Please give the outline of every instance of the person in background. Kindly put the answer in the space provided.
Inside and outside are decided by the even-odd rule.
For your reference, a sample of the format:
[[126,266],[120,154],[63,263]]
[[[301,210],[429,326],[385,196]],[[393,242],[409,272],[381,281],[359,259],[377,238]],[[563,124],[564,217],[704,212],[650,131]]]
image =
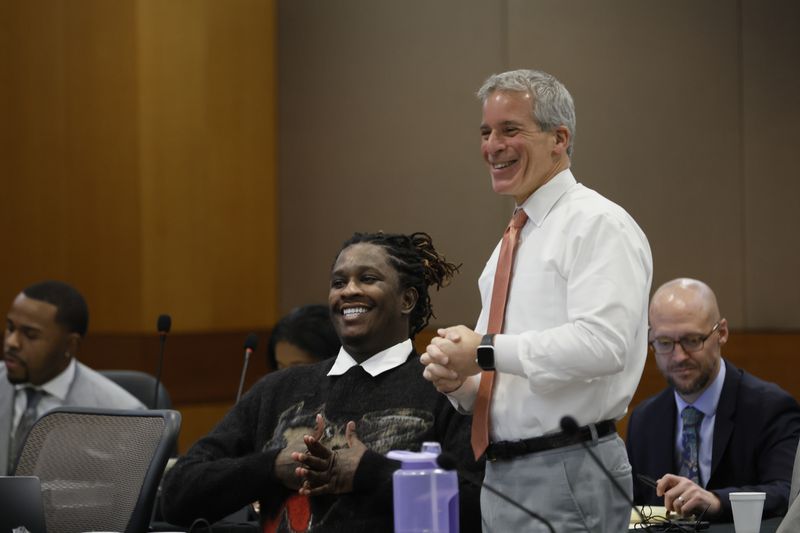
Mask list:
[[800,493],[800,444],[795,458],[791,481],[791,485],[788,505],[788,509],[777,530],[776,533],[797,533],[800,529],[800,498],[797,497]]
[[731,521],[732,515],[729,494],[733,492],[765,492],[764,517],[781,516],[787,509],[793,463],[800,436],[800,407],[794,398],[775,384],[756,378],[722,358],[721,352],[729,337],[728,321],[721,316],[715,295],[709,286],[699,280],[680,278],[664,283],[653,295],[649,308],[650,344],[659,369],[670,385],[660,393],[642,402],[631,414],[627,434],[627,447],[634,473],[645,475],[658,482],[655,489],[639,482],[635,483],[635,503],[640,504],[663,505],[670,511],[703,516],[716,521]]
[[[624,490],[631,492],[632,481],[624,444],[616,432],[615,421],[623,416],[639,382],[646,358],[647,303],[652,273],[652,259],[647,238],[631,216],[616,204],[578,182],[570,169],[575,135],[575,110],[571,95],[557,78],[541,71],[519,70],[490,76],[477,94],[482,103],[481,150],[495,193],[513,197],[517,206],[505,235],[489,259],[478,281],[483,306],[474,330],[464,326],[441,329],[421,359],[426,366],[425,375],[462,410],[473,414],[473,446],[476,456],[486,454],[486,482],[546,518],[557,531],[617,532],[628,529],[630,506],[580,444],[590,445]],[[493,494],[483,490],[480,507],[488,531],[545,531],[524,513]],[[561,430],[561,419],[570,414],[579,427],[574,433]]]
[[0,474],[12,474],[26,436],[35,421],[51,409],[62,406],[100,407],[126,409],[145,409],[144,405],[132,395],[102,375],[77,361],[80,346],[87,332],[89,316],[88,307],[82,295],[74,287],[59,281],[44,281],[29,286],[16,296],[7,314],[3,350],[4,365],[0,367]]
[[295,308],[277,322],[272,330],[268,341],[266,354],[267,366],[270,370],[282,369],[297,365],[314,363],[337,355],[341,345],[332,324],[329,310],[327,306],[319,304],[313,304]]
[[[392,474],[400,465],[384,455],[392,449],[419,450],[423,442],[436,441],[462,465],[480,476],[481,468],[471,458],[468,443],[471,419],[456,412],[444,396],[437,393],[422,377],[422,368],[411,342],[433,314],[428,287],[446,285],[457,269],[435,249],[427,233],[410,234],[357,233],[343,244],[331,272],[328,305],[333,324],[342,345],[337,358],[272,372],[263,377],[206,437],[197,442],[168,473],[163,484],[164,517],[174,524],[189,524],[200,517],[212,522],[258,499],[263,531],[368,532],[393,531]],[[461,532],[481,530],[476,489],[461,484]],[[290,496],[298,493],[308,498],[308,507],[283,506]]]

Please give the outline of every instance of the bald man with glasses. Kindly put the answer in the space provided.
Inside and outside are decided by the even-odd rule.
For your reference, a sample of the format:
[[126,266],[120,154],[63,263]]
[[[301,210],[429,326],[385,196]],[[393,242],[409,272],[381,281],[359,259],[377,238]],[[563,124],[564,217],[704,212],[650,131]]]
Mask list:
[[[631,414],[627,434],[627,447],[634,474],[634,499],[637,504],[663,505],[669,510],[687,515],[704,513],[704,520],[732,521],[729,492],[766,492],[764,517],[783,515],[787,507],[794,457],[800,435],[800,406],[792,396],[776,385],[759,379],[741,370],[722,358],[721,351],[729,336],[727,320],[721,317],[714,292],[702,281],[680,278],[663,284],[653,295],[649,309],[649,347],[669,385],[665,390],[641,403]],[[643,475],[655,481],[655,488],[640,480]]]

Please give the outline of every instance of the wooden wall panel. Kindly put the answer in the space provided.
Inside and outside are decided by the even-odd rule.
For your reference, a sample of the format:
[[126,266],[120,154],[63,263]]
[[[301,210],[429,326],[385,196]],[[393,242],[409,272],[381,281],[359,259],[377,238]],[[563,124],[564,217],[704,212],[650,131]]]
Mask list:
[[[180,1],[120,0],[8,0],[0,3],[0,224],[7,232],[0,258],[0,306],[7,306],[24,286],[47,277],[70,281],[84,293],[90,306],[90,334],[80,358],[94,368],[129,368],[155,373],[157,361],[156,316],[165,312],[172,313],[175,334],[170,337],[163,379],[184,414],[185,438],[194,439],[213,425],[202,405],[215,402],[210,412],[223,412],[235,397],[242,360],[242,343],[248,330],[263,331],[276,320],[276,285],[277,226],[275,188],[275,17],[273,0]],[[262,351],[252,364],[248,384],[265,372]]]
[[291,0],[279,3],[280,133],[280,307],[283,312],[302,304],[326,300],[330,268],[342,242],[355,231],[428,232],[448,259],[465,264],[452,285],[433,297],[438,320],[475,322],[479,303],[476,279],[507,221],[512,204],[492,194],[487,172],[482,167],[479,150],[480,105],[473,94],[487,73],[497,68],[504,58],[503,12],[488,2],[359,0],[342,2]]
[[[166,344],[163,381],[171,395],[175,408],[181,411],[184,420],[178,449],[184,453],[191,444],[210,431],[233,405],[243,361],[241,346],[246,335],[245,331],[236,332],[170,335]],[[784,333],[733,331],[722,355],[739,367],[761,378],[778,384],[796,398],[800,400],[800,377],[794,370],[800,338],[799,333]],[[157,335],[107,335],[99,334],[88,337],[81,359],[92,367],[106,369],[135,369],[154,374],[157,366],[158,340]],[[652,356],[648,355],[643,375],[631,404],[631,409],[646,398],[657,393],[667,385]],[[246,390],[268,372],[263,351],[269,331],[259,331],[260,348],[251,359],[246,378]],[[435,332],[432,328],[419,333],[415,343],[417,350],[421,353]],[[627,425],[627,416],[618,426],[624,436]],[[114,353],[113,360],[107,356]]]
[[[433,234],[439,247],[465,264],[460,278],[437,298],[437,324],[473,323],[478,311],[476,279],[507,217],[508,206],[490,192],[473,132],[481,111],[471,95],[489,73],[528,66],[551,71],[563,80],[576,98],[578,121],[574,169],[579,179],[622,205],[636,218],[649,237],[654,257],[654,287],[674,277],[691,276],[705,280],[716,290],[720,304],[734,328],[800,329],[800,286],[794,278],[800,264],[796,235],[800,214],[792,202],[800,187],[792,157],[800,122],[796,94],[800,88],[800,72],[794,65],[800,52],[798,5],[788,2],[677,1],[664,3],[621,0],[600,3],[523,0],[438,2],[433,7],[415,2],[338,2],[285,0],[280,2],[281,134],[281,310],[323,297],[327,268],[339,242],[353,229],[425,229]],[[300,209],[316,213],[326,224],[298,216]],[[311,234],[310,241],[291,238],[298,233]]]
[[0,85],[0,174],[2,178],[0,221],[7,234],[0,269],[0,305],[6,306],[25,285],[46,278],[64,279],[81,288],[92,305],[91,328],[101,330],[123,327],[137,322],[141,311],[137,290],[140,282],[138,225],[139,215],[135,73],[135,34],[133,4],[113,4],[99,0],[87,0],[76,4],[62,1],[3,2],[0,30],[6,41],[0,56],[3,79]]
[[[166,341],[162,377],[162,381],[170,394],[174,408],[181,412],[183,421],[178,449],[183,453],[195,441],[210,431],[233,404],[235,400],[244,360],[243,344],[248,332],[244,330],[210,333],[170,334]],[[156,375],[158,366],[159,340],[155,333],[143,334],[106,334],[99,333],[88,336],[81,351],[80,359],[91,367],[98,369],[133,369]],[[265,350],[268,331],[258,331],[260,348],[250,359],[246,375],[245,390],[249,389],[258,379],[267,373]]]
[[139,2],[140,60],[142,195],[145,204],[142,231],[143,304],[145,328],[162,312],[169,312],[178,331],[219,330],[265,326],[275,321],[276,256],[274,98],[274,19],[271,2],[242,0],[229,2]]
[[[248,328],[262,331],[274,322],[278,306],[277,253],[280,240],[280,309],[325,298],[329,265],[340,242],[354,230],[430,231],[441,249],[465,266],[459,280],[436,297],[438,323],[473,322],[479,309],[475,280],[507,217],[509,203],[492,195],[478,152],[479,107],[472,94],[488,73],[533,63],[557,73],[575,93],[579,116],[575,168],[582,180],[624,205],[643,225],[654,249],[656,282],[687,273],[710,281],[734,327],[799,330],[797,271],[800,255],[794,234],[800,216],[791,201],[798,191],[792,148],[798,132],[797,6],[777,1],[643,3],[624,0],[609,3],[454,0],[427,2],[285,0],[276,21],[274,0],[189,1],[9,0],[0,3],[0,224],[7,230],[0,265],[0,305],[7,305],[24,284],[46,277],[64,278],[82,288],[92,307],[91,336],[118,333],[141,339],[161,312],[172,312],[178,333],[218,332],[233,338],[223,343],[204,338],[181,347],[179,375],[166,375],[186,405],[225,403],[222,383],[237,373],[240,337]],[[151,349],[131,340],[129,352],[114,343],[86,354],[93,366],[108,367],[123,362],[152,372]],[[768,358],[769,348],[756,343],[743,361],[758,375],[791,376],[792,356]],[[276,189],[276,91],[280,91],[280,191]],[[276,89],[276,60],[281,64],[281,85]]]
[[91,311],[91,332],[152,332],[158,313],[171,312],[176,331],[207,331],[270,326],[275,321],[277,233],[275,186],[275,14],[272,0],[193,1],[83,0],[73,2],[10,0],[0,4],[0,73],[0,174],[3,178],[0,220],[9,235],[0,265],[0,305],[7,305],[24,285],[48,277],[72,282],[86,295]]

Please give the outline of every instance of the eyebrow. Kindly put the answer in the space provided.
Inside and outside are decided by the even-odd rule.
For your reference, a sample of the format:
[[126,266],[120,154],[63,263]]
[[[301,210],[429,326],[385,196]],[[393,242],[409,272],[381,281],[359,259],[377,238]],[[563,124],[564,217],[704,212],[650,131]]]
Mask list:
[[[356,274],[373,273],[379,275],[383,275],[379,268],[375,266],[369,265],[357,265],[353,270]],[[331,272],[331,277],[338,276],[345,276],[350,269],[336,269]]]
[[[500,127],[514,126],[515,127],[522,127],[523,123],[518,121],[510,120],[506,120],[500,123]],[[479,128],[480,130],[487,129],[491,129],[491,126],[484,122],[482,122]]]
[[705,335],[705,333],[691,332],[689,333],[683,333],[677,337],[670,336],[665,334],[659,335],[654,335],[653,338],[654,340],[661,339],[671,339],[669,340],[682,339],[688,337],[695,336],[699,336],[701,337]]
[[38,327],[33,325],[23,324],[18,324],[14,322],[11,318],[7,317],[6,329],[11,325],[16,329],[25,332],[40,332],[43,330]]

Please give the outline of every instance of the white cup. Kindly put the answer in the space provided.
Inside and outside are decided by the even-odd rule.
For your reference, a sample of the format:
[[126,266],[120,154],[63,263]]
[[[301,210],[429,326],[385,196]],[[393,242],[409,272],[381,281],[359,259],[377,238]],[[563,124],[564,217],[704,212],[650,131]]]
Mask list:
[[729,494],[733,514],[735,533],[759,533],[761,523],[763,507],[766,493],[762,492],[733,492]]

